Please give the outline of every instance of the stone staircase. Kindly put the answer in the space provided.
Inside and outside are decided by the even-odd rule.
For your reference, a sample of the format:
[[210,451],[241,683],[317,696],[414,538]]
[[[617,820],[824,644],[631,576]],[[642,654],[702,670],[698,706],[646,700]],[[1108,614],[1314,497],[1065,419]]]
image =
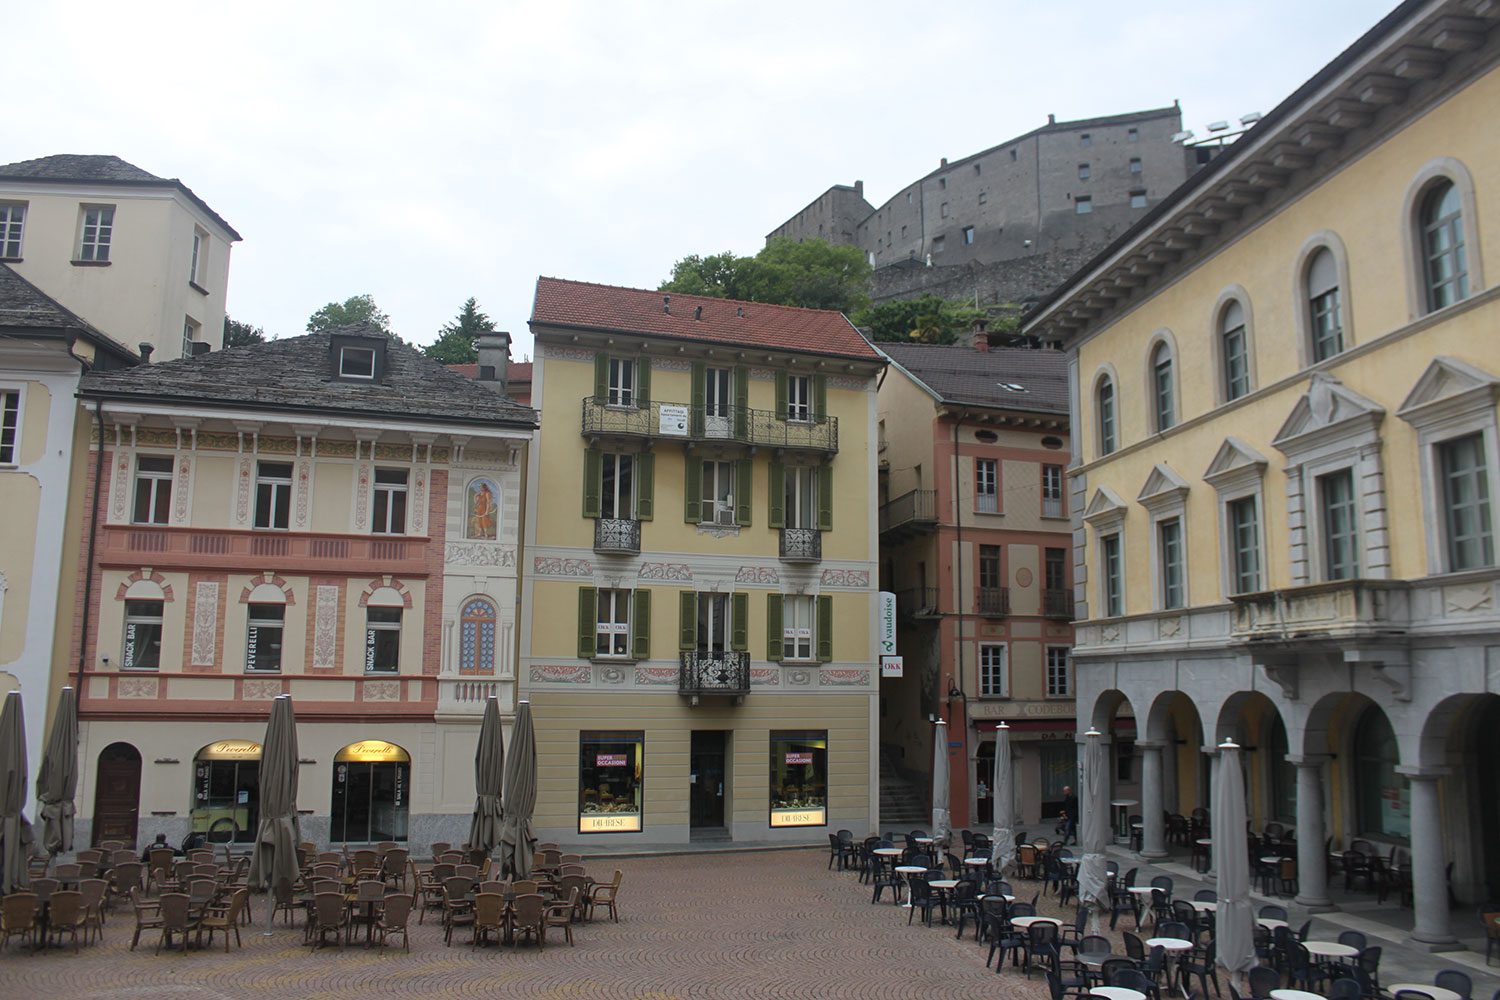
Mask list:
[[915,828],[926,828],[931,822],[927,791],[903,775],[898,767],[892,754],[882,749],[880,757],[880,828],[882,832],[889,831],[905,832]]

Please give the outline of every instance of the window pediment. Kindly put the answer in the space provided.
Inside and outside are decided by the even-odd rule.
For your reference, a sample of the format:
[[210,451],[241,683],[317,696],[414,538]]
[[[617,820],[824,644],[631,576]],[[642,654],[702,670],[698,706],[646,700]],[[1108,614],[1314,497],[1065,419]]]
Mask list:
[[1346,386],[1337,377],[1318,371],[1312,377],[1308,390],[1298,401],[1272,441],[1273,445],[1291,460],[1331,442],[1354,442],[1363,438],[1373,439],[1378,426],[1386,413],[1383,407]]
[[1185,503],[1185,498],[1190,487],[1188,483],[1165,463],[1158,463],[1153,468],[1137,497],[1137,501],[1154,515],[1173,509],[1180,509]]
[[1500,379],[1470,364],[1448,356],[1436,356],[1397,410],[1398,417],[1419,428],[1427,427],[1447,419],[1468,417],[1492,407],[1500,391]]
[[1110,530],[1119,526],[1124,520],[1127,510],[1127,505],[1114,491],[1107,487],[1098,487],[1082,515],[1084,521],[1100,531]]
[[1223,442],[1201,478],[1219,492],[1240,487],[1261,479],[1269,463],[1267,458],[1257,450],[1234,436],[1228,436]]

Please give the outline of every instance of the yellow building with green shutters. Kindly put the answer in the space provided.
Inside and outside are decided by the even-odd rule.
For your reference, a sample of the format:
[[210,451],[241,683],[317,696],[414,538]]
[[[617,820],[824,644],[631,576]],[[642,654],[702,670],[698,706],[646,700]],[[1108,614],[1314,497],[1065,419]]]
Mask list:
[[884,360],[839,313],[541,278],[530,324],[536,340],[533,398],[545,429],[530,459],[519,687],[534,709],[539,760],[535,829],[540,838],[581,845],[677,844],[695,841],[818,842],[843,827],[863,836],[878,824],[878,666],[874,648],[877,574],[875,388]]

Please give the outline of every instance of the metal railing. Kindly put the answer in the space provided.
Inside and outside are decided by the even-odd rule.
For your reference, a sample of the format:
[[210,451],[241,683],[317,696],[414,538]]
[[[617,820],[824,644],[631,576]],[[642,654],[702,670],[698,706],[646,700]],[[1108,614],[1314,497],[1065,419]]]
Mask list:
[[938,609],[939,592],[937,587],[928,587],[924,588],[910,588],[897,591],[896,596],[898,615],[906,619],[925,616],[935,616],[941,613]]
[[838,453],[838,419],[829,415],[810,421],[790,420],[776,412],[733,406],[723,423],[708,420],[705,406],[652,400],[640,406],[609,405],[604,399],[588,396],[582,400],[581,432],[586,435],[600,435],[670,440],[729,441],[748,445]]
[[639,520],[600,517],[595,520],[594,551],[602,553],[624,553],[633,554],[640,552],[641,529]]
[[1004,616],[1010,613],[1009,591],[1007,587],[981,587],[976,589],[976,610],[978,614],[988,616]]
[[1074,610],[1073,595],[1070,589],[1050,588],[1043,591],[1043,614],[1047,617],[1071,620],[1074,616]]
[[701,695],[746,695],[750,691],[749,653],[742,651],[703,651],[691,650],[680,653],[679,694],[697,697]]
[[780,532],[780,559],[789,562],[816,562],[822,559],[822,534],[818,529],[782,528]]
[[936,490],[912,490],[889,501],[879,509],[879,531],[884,532],[908,526],[933,526],[937,522],[935,507]]

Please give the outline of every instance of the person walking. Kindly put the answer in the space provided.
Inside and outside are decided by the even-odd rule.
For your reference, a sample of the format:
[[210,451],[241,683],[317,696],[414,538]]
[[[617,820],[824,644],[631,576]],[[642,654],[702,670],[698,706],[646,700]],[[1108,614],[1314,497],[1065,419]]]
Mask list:
[[1061,831],[1064,844],[1077,844],[1077,824],[1079,809],[1078,799],[1071,786],[1065,786],[1063,790],[1063,799],[1061,809]]

